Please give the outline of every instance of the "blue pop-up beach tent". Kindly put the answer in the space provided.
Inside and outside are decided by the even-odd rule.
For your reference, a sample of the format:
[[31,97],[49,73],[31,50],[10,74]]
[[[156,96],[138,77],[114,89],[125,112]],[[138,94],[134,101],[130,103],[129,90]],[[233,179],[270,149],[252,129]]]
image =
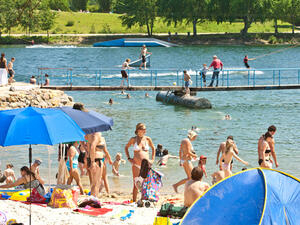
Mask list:
[[213,186],[191,206],[182,221],[180,225],[239,225],[243,224],[248,225],[300,225],[300,180],[286,173],[274,170],[268,169],[255,168],[238,173],[224,180]]

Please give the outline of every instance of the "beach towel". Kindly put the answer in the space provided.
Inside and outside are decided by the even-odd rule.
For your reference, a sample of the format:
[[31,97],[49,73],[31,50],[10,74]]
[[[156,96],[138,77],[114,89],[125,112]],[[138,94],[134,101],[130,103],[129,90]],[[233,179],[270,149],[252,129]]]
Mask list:
[[103,215],[109,212],[113,211],[113,209],[104,208],[100,208],[86,207],[87,208],[79,209],[79,208],[72,211],[77,212],[93,216],[96,216]]
[[130,211],[128,209],[124,209],[122,210],[116,214],[111,217],[113,219],[118,219],[127,215]]
[[172,225],[172,224],[170,220],[170,218],[166,217],[156,217],[154,221],[153,225]]
[[150,169],[146,178],[143,183],[142,188],[142,200],[147,200],[157,202],[159,199],[159,192],[162,185],[162,175],[156,171],[155,171],[152,169]]

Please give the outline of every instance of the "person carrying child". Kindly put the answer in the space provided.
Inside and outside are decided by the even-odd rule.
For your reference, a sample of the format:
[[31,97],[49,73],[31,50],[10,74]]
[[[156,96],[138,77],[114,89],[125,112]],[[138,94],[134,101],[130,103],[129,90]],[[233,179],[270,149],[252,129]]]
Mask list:
[[121,163],[125,164],[126,162],[123,158],[122,160],[122,155],[121,153],[117,153],[115,159],[115,160],[112,165],[112,173],[116,176],[120,176],[119,171],[119,167]]
[[157,164],[160,166],[166,166],[169,158],[174,158],[179,159],[179,157],[177,156],[173,156],[169,154],[167,149],[164,149],[163,151],[163,155],[160,160],[159,160]]
[[198,163],[198,167],[201,168],[206,178],[207,178],[206,167],[205,168],[206,163],[207,157],[206,157],[202,155],[201,155]]

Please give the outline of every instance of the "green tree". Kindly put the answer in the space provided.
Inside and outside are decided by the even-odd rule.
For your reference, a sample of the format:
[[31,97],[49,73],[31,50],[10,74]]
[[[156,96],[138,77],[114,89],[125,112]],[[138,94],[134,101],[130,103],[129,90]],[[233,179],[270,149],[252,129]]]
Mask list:
[[157,14],[157,4],[156,0],[119,0],[117,4],[118,4],[118,8],[123,12],[125,13],[120,17],[122,20],[122,25],[126,26],[130,28],[136,24],[142,27],[142,26],[146,26],[147,30],[148,36],[152,36],[154,24]]
[[287,0],[287,3],[283,9],[284,10],[284,14],[283,20],[288,22],[292,24],[292,32],[294,35],[295,31],[295,27],[297,23],[300,23],[300,0]]
[[59,10],[66,11],[70,10],[70,5],[69,0],[50,0],[49,3],[50,8],[53,10]]
[[11,29],[17,25],[17,20],[16,22],[17,16],[17,10],[16,5],[14,0],[0,0],[0,30],[1,32],[1,28],[7,32],[9,35],[11,30]]
[[108,13],[111,11],[112,7],[112,0],[98,0],[99,7],[101,12]]
[[70,7],[73,11],[86,10],[87,8],[87,4],[88,0],[70,0]]
[[274,24],[275,34],[278,34],[278,20],[282,19],[284,16],[284,10],[286,9],[286,5],[289,0],[272,0],[271,2],[271,6],[269,14],[269,18],[270,20],[274,20]]
[[49,43],[49,30],[53,27],[56,14],[50,10],[49,6],[51,5],[45,4],[41,7],[40,12],[40,26],[41,30],[47,31],[47,39]]
[[268,17],[268,13],[269,9],[271,6],[271,0],[232,0],[230,6],[232,10],[231,12],[233,16],[231,19],[235,18],[238,19],[242,19],[244,23],[244,26],[241,32],[244,35],[246,35],[253,22],[264,22]]

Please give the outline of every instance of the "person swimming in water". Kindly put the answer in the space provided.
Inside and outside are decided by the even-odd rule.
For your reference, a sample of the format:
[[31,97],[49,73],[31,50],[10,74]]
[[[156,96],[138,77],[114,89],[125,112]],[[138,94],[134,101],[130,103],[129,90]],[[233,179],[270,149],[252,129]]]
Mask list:
[[179,157],[177,156],[170,155],[167,149],[164,149],[163,151],[163,155],[160,160],[159,160],[157,164],[160,166],[166,166],[168,161],[170,158],[174,158],[179,159]]

